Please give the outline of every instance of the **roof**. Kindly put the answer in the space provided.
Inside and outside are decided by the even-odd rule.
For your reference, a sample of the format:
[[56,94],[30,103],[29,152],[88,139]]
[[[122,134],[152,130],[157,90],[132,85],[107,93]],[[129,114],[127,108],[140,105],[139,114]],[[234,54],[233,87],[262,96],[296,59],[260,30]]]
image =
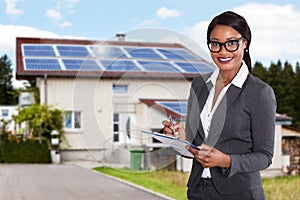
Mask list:
[[173,116],[171,117],[175,119],[182,118],[186,118],[187,112],[187,101],[185,100],[164,99],[140,99],[141,101],[142,102],[149,106],[154,108],[163,113],[167,116]]
[[283,126],[282,131],[282,137],[300,137],[300,130],[298,129],[286,126]]
[[280,114],[276,113],[276,122],[281,124],[284,125],[291,125],[292,121],[292,117],[288,116],[284,114]]
[[201,74],[212,72],[215,66],[203,59],[196,54],[180,44],[174,43],[158,43],[119,41],[76,40],[70,39],[27,38],[19,37],[16,41],[16,75],[17,79],[26,79],[45,76],[44,75],[50,76],[71,77],[69,76],[121,77],[125,75],[130,77],[177,78],[192,78]]

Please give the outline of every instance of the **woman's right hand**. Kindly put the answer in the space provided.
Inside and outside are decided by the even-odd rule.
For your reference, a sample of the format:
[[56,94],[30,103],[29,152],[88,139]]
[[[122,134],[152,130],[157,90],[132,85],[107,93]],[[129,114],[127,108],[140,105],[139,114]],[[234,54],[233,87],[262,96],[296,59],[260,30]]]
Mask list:
[[167,135],[171,136],[184,140],[186,140],[186,136],[184,128],[184,126],[180,121],[176,121],[174,125],[169,121],[171,120],[163,120],[162,123],[164,127],[163,129],[163,133]]

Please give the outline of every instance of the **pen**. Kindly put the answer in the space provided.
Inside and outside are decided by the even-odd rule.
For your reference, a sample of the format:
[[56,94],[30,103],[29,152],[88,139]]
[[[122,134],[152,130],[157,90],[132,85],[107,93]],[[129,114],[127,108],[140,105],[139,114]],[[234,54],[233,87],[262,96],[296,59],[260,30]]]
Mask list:
[[173,120],[171,115],[169,115],[169,120],[172,126],[172,128],[171,126],[172,132],[175,138],[177,136],[175,128],[173,127],[175,124],[175,122]]

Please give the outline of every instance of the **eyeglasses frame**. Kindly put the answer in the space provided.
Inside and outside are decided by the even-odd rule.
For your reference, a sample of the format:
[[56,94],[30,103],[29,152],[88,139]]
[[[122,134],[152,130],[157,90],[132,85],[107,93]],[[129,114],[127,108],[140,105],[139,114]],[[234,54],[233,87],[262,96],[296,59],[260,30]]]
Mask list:
[[[211,40],[207,42],[208,48],[210,51],[210,52],[214,53],[218,53],[222,50],[222,46],[224,46],[225,49],[229,52],[234,52],[238,50],[239,48],[240,41],[245,39],[246,38],[242,37],[234,40],[229,40],[223,43],[215,41],[211,41]],[[237,42],[238,44],[236,50],[228,50],[226,46],[227,45],[225,44],[229,42]],[[214,42],[219,44],[220,48],[220,50],[218,51],[212,51],[209,46],[211,42]]]

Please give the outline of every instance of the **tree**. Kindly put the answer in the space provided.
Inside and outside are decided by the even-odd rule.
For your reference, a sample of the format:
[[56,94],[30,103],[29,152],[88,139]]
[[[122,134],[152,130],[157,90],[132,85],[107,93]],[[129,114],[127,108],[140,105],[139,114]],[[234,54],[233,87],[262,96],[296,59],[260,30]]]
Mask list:
[[63,113],[61,110],[57,109],[51,109],[51,107],[47,105],[34,104],[29,107],[25,108],[21,108],[17,116],[13,116],[18,125],[24,122],[28,123],[28,128],[27,132],[33,131],[33,136],[37,137],[41,137],[41,136],[45,137],[49,139],[51,138],[50,134],[52,130],[56,130],[62,134],[63,132]]
[[282,91],[282,98],[280,101],[281,103],[280,108],[280,112],[283,113],[284,113],[290,116],[294,116],[295,114],[295,104],[294,104],[296,99],[295,98],[295,78],[293,69],[291,65],[287,62],[284,63],[284,68],[281,74],[280,78],[283,90]]
[[284,88],[281,76],[282,74],[282,64],[280,60],[276,63],[278,64],[271,63],[271,64],[268,71],[268,76],[266,82],[270,85],[271,85],[274,91],[276,97],[277,103],[277,112],[284,114],[281,109],[283,104],[283,100],[285,97]]
[[265,67],[263,66],[261,62],[255,62],[254,66],[252,70],[252,74],[254,74],[256,76],[260,79],[266,81],[267,77],[267,71]]
[[300,129],[300,97],[300,67],[298,62],[296,65],[296,73],[295,77],[294,88],[295,100],[293,104],[295,109],[295,115],[293,117],[293,126],[296,128]]
[[0,57],[0,105],[16,105],[17,103],[17,99],[14,93],[14,90],[12,84],[12,80],[13,74],[12,76],[11,62],[8,58],[7,55],[3,55],[5,56]]

